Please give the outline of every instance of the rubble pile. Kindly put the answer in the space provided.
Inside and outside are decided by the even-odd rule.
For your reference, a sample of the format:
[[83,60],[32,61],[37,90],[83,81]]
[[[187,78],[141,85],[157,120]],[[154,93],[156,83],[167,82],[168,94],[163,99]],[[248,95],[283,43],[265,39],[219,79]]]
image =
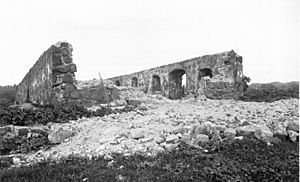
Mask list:
[[[142,92],[132,88],[119,88],[121,91],[119,100],[115,100],[107,104],[101,104],[91,107],[86,110],[90,113],[95,113],[87,117],[77,118],[64,123],[56,123],[48,122],[46,130],[48,142],[53,145],[50,149],[46,148],[41,148],[36,152],[32,152],[28,154],[17,154],[12,157],[13,164],[17,166],[24,164],[29,164],[42,161],[46,159],[57,160],[69,156],[81,156],[89,158],[98,157],[102,157],[106,160],[113,160],[113,155],[120,154],[127,156],[138,154],[145,156],[157,156],[158,154],[170,152],[176,150],[182,143],[195,148],[205,153],[213,151],[224,143],[231,141],[239,141],[250,137],[255,138],[270,146],[277,145],[288,140],[297,144],[299,140],[299,99],[293,99],[281,100],[270,103],[265,103],[247,102],[231,100],[212,100],[208,99],[198,100],[191,98],[184,100],[171,100],[164,98],[159,95],[147,95]],[[12,136],[4,132],[1,132],[2,136]],[[2,129],[0,131],[6,131]]]
[[58,159],[69,155],[93,157],[94,156],[102,156],[109,159],[113,153],[119,153],[128,156],[135,154],[140,154],[148,156],[154,156],[160,153],[172,151],[177,148],[182,142],[207,152],[211,143],[218,144],[230,140],[242,140],[246,137],[254,137],[264,142],[269,145],[275,145],[287,139],[297,143],[299,142],[298,99],[282,100],[272,103],[252,103],[229,100],[225,101],[209,100],[198,102],[174,101],[169,101],[163,102],[158,99],[154,99],[162,102],[144,102],[133,111],[106,115],[102,117],[84,118],[69,122],[66,132],[66,135],[62,137],[58,136],[59,145],[55,146],[48,150],[28,156],[23,162],[29,162],[38,161],[44,158],[49,158]]

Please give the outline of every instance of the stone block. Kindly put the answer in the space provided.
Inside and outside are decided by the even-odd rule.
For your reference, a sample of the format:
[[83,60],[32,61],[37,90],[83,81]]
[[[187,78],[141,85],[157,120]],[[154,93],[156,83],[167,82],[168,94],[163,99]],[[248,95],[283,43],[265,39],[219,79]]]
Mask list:
[[177,143],[179,139],[177,135],[172,134],[168,136],[167,135],[166,142],[167,143]]
[[131,138],[136,139],[144,138],[145,136],[145,131],[141,129],[137,128],[139,129],[135,129],[130,132],[130,134]]
[[55,124],[51,126],[50,129],[48,137],[49,142],[54,144],[58,144],[63,142],[65,140],[76,135],[77,131],[77,130],[70,125],[68,124]]
[[225,139],[226,138],[232,138],[232,139],[236,136],[236,132],[237,133],[235,129],[231,128],[227,128],[224,132]]
[[54,74],[55,72],[59,73],[63,73],[72,72],[72,73],[77,71],[76,65],[72,63],[71,64],[63,65],[53,66],[52,71],[53,69]]
[[245,136],[254,135],[255,131],[255,126],[253,125],[245,125],[247,126],[242,126],[235,128],[236,131],[238,136]]
[[65,73],[62,79],[62,82],[65,83],[73,83],[74,81],[73,75],[69,73],[66,74]]
[[212,127],[212,123],[210,122],[206,122],[204,123],[197,127],[198,128],[194,131],[194,135],[203,134],[207,135],[211,134]]
[[273,134],[270,130],[270,129],[264,126],[256,126],[255,128],[255,132],[254,134],[257,139],[267,142],[271,143],[272,137],[273,139]]
[[287,129],[290,130],[294,131],[299,132],[299,120],[291,120],[293,121],[289,121],[285,122],[287,126]]
[[70,53],[69,52],[68,48],[64,48],[60,50],[62,51],[61,52],[62,56],[66,57],[69,56]]
[[57,54],[53,54],[52,57],[52,65],[55,66],[62,65],[63,63],[61,57],[61,55]]
[[202,134],[198,134],[195,138],[193,144],[195,145],[199,145],[199,143],[202,144],[208,142],[209,142],[209,136],[207,135]]
[[72,91],[71,90],[70,97],[73,99],[79,99],[80,97],[80,93],[77,89]]
[[295,131],[291,130],[288,130],[287,132],[289,136],[289,137],[291,140],[291,141],[295,142],[299,141],[299,133]]
[[[63,62],[67,64],[69,64],[73,62],[73,58],[69,57],[63,57]],[[74,72],[75,72],[75,71],[74,70]]]

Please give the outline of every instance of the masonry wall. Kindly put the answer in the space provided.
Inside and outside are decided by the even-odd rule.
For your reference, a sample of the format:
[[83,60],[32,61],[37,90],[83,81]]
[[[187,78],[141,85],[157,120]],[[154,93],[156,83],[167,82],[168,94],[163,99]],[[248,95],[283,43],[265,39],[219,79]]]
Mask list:
[[41,55],[37,62],[33,66],[26,75],[18,86],[17,91],[17,102],[22,103],[29,102],[41,105],[55,105],[59,103],[67,101],[68,102],[80,103],[86,106],[90,106],[97,103],[105,103],[119,98],[118,93],[114,87],[104,87],[104,85],[99,83],[91,85],[79,85],[75,78],[75,73],[77,70],[76,66],[73,62],[72,55],[73,48],[68,42],[59,42],[53,45]]
[[[172,96],[181,90],[177,88],[180,83],[180,80],[174,80],[177,74],[181,75],[182,73],[186,73],[186,87],[183,94],[187,95],[192,93],[197,94],[204,95],[209,98],[221,99],[234,98],[242,94],[242,57],[238,55],[233,51],[230,51],[212,55],[208,55],[187,60],[142,71],[126,75],[111,78],[107,79],[115,83],[119,82],[121,86],[132,86],[132,79],[137,77],[137,86],[147,93],[153,93],[153,78],[159,76],[161,87],[160,93],[165,96],[171,98],[177,98],[177,97]],[[207,77],[199,78],[200,69],[206,69],[211,70],[212,78],[207,79]]]
[[60,102],[65,99],[69,99],[71,96],[71,92],[76,94],[76,88],[74,84],[75,80],[76,65],[73,63],[72,56],[72,46],[66,42],[60,42],[54,45],[53,45],[41,55],[39,59],[29,71],[18,86],[16,99],[18,103],[31,102],[37,104],[44,105],[51,104],[54,102]]

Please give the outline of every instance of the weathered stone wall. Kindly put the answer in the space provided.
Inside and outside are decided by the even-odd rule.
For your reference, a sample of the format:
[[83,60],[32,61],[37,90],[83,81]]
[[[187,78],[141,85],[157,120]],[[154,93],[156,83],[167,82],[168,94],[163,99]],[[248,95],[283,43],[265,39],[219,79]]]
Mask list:
[[78,103],[88,106],[97,103],[105,103],[118,98],[118,93],[116,93],[116,89],[109,87],[104,87],[104,85],[99,83],[92,85],[79,85],[75,78],[75,73],[77,70],[76,66],[73,62],[72,55],[73,48],[68,42],[59,42],[56,44],[51,46],[48,50],[43,53],[18,86],[17,93],[17,102],[21,103],[28,102],[43,105],[56,104],[63,101],[68,101]]
[[76,66],[73,62],[72,57],[72,53],[73,49],[71,45],[66,42],[60,42],[54,45],[53,45],[46,51],[42,54],[38,60],[26,75],[22,81],[18,86],[16,99],[18,103],[30,102],[42,105],[52,104],[54,102],[61,101],[65,99],[69,99],[71,97],[71,93],[76,95],[75,78]]
[[[155,93],[159,92],[163,95],[173,99],[179,98],[184,95],[181,92],[185,95],[192,93],[205,94],[206,97],[213,98],[234,98],[242,94],[242,57],[238,55],[233,51],[230,51],[212,55],[208,55],[187,60],[142,71],[126,75],[124,75],[107,79],[115,83],[119,82],[121,86],[135,86],[131,83],[137,79],[137,87],[139,87],[148,93]],[[181,82],[181,78],[182,74],[186,74],[186,84],[184,90]],[[210,71],[210,74],[206,75],[202,75],[207,77],[201,77],[202,69]],[[161,88],[157,90],[157,83],[161,83]],[[211,78],[208,77],[211,73]]]

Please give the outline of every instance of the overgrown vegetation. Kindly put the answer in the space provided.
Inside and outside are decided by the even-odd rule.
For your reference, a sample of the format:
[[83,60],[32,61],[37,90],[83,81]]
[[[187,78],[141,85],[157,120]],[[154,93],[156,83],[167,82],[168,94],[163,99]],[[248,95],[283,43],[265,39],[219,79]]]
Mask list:
[[285,83],[273,82],[275,83],[259,84],[252,84],[248,86],[247,90],[241,98],[240,96],[240,100],[246,101],[261,102],[273,102],[281,99],[298,98],[299,98],[299,82],[293,82]]
[[62,103],[62,104],[56,107],[39,107],[32,109],[24,109],[17,107],[7,107],[0,111],[0,126],[4,126],[10,124],[18,126],[30,126],[38,124],[46,125],[48,122],[63,123],[67,122],[71,120],[76,120],[83,117],[102,116],[114,113],[128,112],[135,108],[130,106],[126,106],[122,109],[113,110],[107,107],[99,109],[96,111],[88,111],[85,107],[81,105],[73,104]]
[[182,144],[177,149],[169,153],[161,154],[155,157],[148,157],[140,155],[129,156],[115,155],[113,161],[107,161],[100,157],[91,159],[76,157],[72,157],[66,158],[61,161],[46,161],[30,166],[25,166],[18,168],[4,169],[0,170],[0,181],[133,181],[137,182],[154,181],[223,181],[298,181],[299,177],[299,153],[298,144],[292,143],[287,141],[271,146],[252,137],[248,137],[242,140],[224,141],[220,145],[212,147],[206,153],[199,149]]
[[12,86],[3,86],[5,87],[0,86],[0,109],[6,107],[8,107],[10,105],[11,105],[15,102],[16,94],[16,85]]

